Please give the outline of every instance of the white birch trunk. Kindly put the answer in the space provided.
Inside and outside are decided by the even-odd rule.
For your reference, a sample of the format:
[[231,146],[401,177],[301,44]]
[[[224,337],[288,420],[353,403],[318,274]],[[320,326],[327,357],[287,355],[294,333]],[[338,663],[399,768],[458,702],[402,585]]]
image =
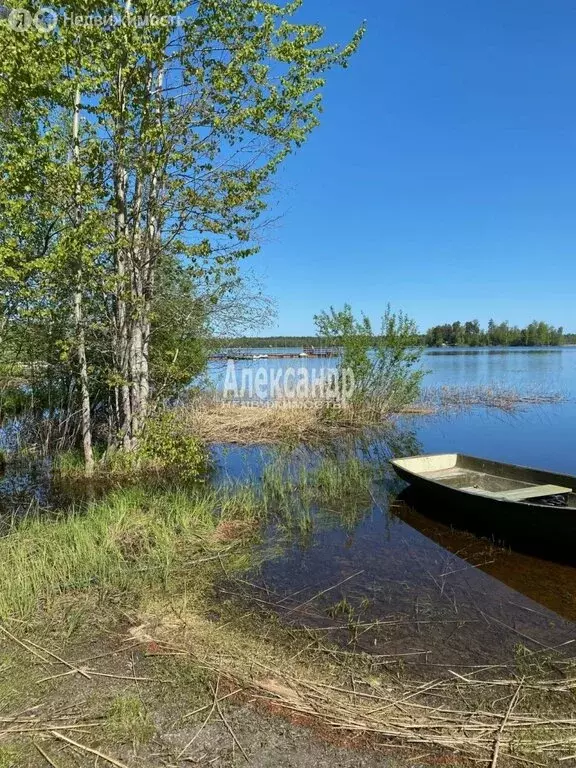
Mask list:
[[[76,278],[76,287],[74,297],[74,319],[80,384],[82,440],[86,475],[92,475],[94,468],[94,462],[91,426],[91,408],[89,386],[89,377],[86,352],[83,311],[83,302],[82,283],[83,279],[82,254],[80,254]],[[78,170],[80,169],[80,109],[81,97],[79,85],[75,89],[72,132],[73,150],[73,158]],[[77,227],[81,224],[80,182],[78,179],[76,190],[75,213],[74,211],[75,223]]]

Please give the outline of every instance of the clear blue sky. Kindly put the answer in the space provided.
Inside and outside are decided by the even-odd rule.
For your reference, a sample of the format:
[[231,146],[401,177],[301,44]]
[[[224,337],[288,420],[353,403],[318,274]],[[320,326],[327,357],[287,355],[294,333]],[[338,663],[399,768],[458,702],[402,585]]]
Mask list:
[[261,253],[249,265],[262,276],[266,292],[278,301],[278,322],[261,333],[302,334],[313,332],[312,316],[317,310],[346,302],[376,318],[388,301],[412,315],[422,327],[458,319],[505,320],[522,325],[535,317],[576,330],[576,6],[572,0],[305,0],[300,19],[323,23],[331,41],[346,41],[364,18],[368,33],[348,69],[329,73],[321,125],[297,155],[292,156],[279,174],[275,198],[283,219],[266,235]]

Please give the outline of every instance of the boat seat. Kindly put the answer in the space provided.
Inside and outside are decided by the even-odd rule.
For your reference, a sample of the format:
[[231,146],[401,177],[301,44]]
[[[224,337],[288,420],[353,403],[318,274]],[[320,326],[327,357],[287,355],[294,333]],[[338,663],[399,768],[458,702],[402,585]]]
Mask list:
[[460,468],[451,468],[424,472],[423,471],[422,476],[424,476],[428,479],[439,480],[451,479],[457,477],[463,477],[470,474],[469,471],[464,470]]
[[469,487],[459,489],[462,490],[496,498],[512,501],[520,501],[532,498],[538,498],[562,494],[567,494],[572,492],[571,488],[549,484],[547,485],[537,485],[505,491],[487,491],[479,488]]

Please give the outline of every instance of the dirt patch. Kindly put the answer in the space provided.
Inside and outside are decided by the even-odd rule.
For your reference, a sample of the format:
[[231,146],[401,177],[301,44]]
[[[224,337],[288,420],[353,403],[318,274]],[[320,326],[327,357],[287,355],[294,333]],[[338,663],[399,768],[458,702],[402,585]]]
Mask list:
[[[191,747],[187,764],[230,766],[251,764],[263,768],[333,768],[337,766],[343,768],[394,766],[398,761],[374,752],[331,744],[313,732],[286,720],[256,711],[251,704],[238,707],[229,706],[224,714],[227,725],[219,718],[207,725]],[[165,735],[165,740],[169,741],[174,749],[182,749],[196,733],[189,729],[182,729]]]
[[[303,727],[304,721],[274,715],[272,708],[263,707],[229,680],[214,680],[201,664],[149,638],[143,627],[119,628],[117,632],[109,633],[89,643],[63,645],[57,652],[31,640],[3,642],[0,647],[3,674],[0,711],[0,767],[5,768],[33,768],[54,765],[62,768],[115,765],[119,768],[181,768],[192,765],[234,766],[244,764],[275,767],[392,766],[390,759],[360,743],[330,743],[318,732]],[[214,706],[214,693],[219,702]]]

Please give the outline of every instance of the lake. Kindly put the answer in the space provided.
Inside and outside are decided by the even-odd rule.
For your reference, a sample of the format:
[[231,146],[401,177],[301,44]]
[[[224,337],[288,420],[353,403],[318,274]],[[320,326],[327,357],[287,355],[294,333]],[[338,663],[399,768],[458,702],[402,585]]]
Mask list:
[[[391,475],[375,493],[374,502],[353,526],[318,518],[309,537],[282,540],[278,555],[280,532],[270,528],[264,547],[275,553],[251,578],[256,587],[267,591],[267,601],[280,605],[279,614],[284,615],[294,603],[289,596],[296,592],[301,602],[328,588],[302,619],[291,613],[283,619],[297,625],[327,623],[327,617],[342,600],[362,615],[362,625],[371,628],[355,634],[353,647],[413,666],[426,675],[443,665],[470,667],[484,664],[505,663],[517,654],[539,652],[556,646],[570,649],[576,633],[576,569],[505,548],[437,522],[424,500],[415,511],[398,499],[399,484]],[[408,444],[419,452],[462,452],[576,475],[576,347],[557,350],[433,350],[424,355],[422,366],[429,371],[424,386],[502,386],[523,391],[562,393],[562,403],[526,406],[512,413],[480,407],[432,416],[405,416],[398,419],[398,431],[409,434]],[[245,472],[247,464],[255,471],[267,452],[256,449],[227,449],[219,454],[223,473],[236,478]],[[343,621],[328,632],[346,645],[352,639]],[[279,364],[276,360],[237,363],[246,366]],[[222,381],[223,367],[213,368],[213,381]],[[300,365],[300,361],[281,361],[282,365]],[[305,360],[307,366],[319,361]]]
[[[423,453],[458,452],[484,456],[513,463],[531,465],[576,475],[576,456],[574,430],[576,423],[576,347],[529,348],[429,349],[423,356],[421,366],[427,373],[423,383],[424,387],[454,387],[497,386],[520,391],[558,393],[564,397],[561,403],[526,406],[512,414],[496,410],[478,407],[442,416],[406,418],[403,424],[415,431]],[[295,359],[240,361],[235,362],[238,382],[243,371],[261,368],[268,372],[277,369],[304,369],[311,373],[322,367],[335,367],[335,360]],[[211,363],[209,375],[215,386],[221,390],[226,376],[226,363]],[[251,349],[245,351],[252,354],[287,353],[294,350],[284,349]]]
[[[343,649],[369,651],[379,663],[411,665],[416,675],[433,676],[440,666],[466,670],[482,665],[505,663],[523,653],[541,653],[560,646],[570,652],[576,631],[576,568],[512,550],[437,522],[434,510],[422,502],[416,510],[402,500],[402,485],[387,468],[386,454],[373,453],[386,476],[374,488],[372,503],[345,519],[322,510],[312,510],[312,527],[303,535],[268,526],[258,547],[264,563],[247,576],[242,590],[248,600],[262,599],[300,632],[310,625],[323,628],[328,639],[338,640]],[[481,407],[431,414],[397,417],[394,438],[385,448],[395,453],[462,452],[576,475],[576,347],[549,350],[448,349],[428,350],[422,360],[426,387],[498,386],[532,392],[559,392],[562,402],[526,406],[512,413]],[[0,480],[0,510],[26,512],[34,498],[44,506],[60,507],[64,500],[52,490],[49,464],[10,464]],[[213,447],[221,480],[258,476],[269,454],[261,447]],[[301,359],[243,361],[236,363],[239,371],[258,368],[334,366],[334,360]],[[209,371],[212,382],[221,388],[226,374],[226,364],[212,363]]]

